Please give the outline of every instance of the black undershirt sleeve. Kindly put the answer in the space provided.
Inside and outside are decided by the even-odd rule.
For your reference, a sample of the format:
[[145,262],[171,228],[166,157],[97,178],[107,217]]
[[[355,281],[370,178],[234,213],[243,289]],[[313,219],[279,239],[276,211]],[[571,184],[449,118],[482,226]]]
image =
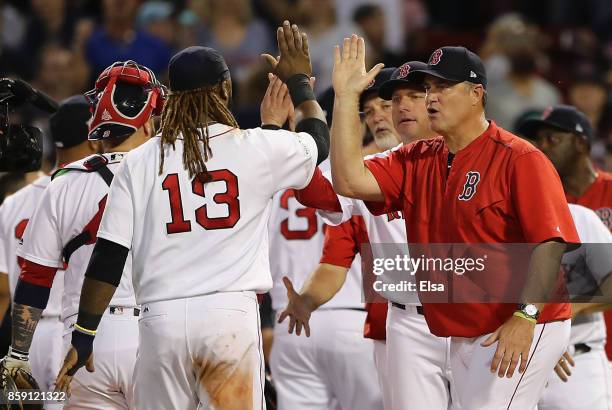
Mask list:
[[318,154],[317,161],[317,165],[323,162],[327,157],[329,153],[330,137],[329,127],[325,122],[317,118],[306,118],[299,122],[296,127],[296,132],[304,132],[310,134],[314,140],[317,147]]

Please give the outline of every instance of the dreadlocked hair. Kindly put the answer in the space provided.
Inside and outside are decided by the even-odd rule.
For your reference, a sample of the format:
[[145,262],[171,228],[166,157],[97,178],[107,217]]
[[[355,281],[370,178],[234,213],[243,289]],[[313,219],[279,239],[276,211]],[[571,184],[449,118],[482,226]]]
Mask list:
[[[205,87],[188,91],[174,92],[169,95],[164,105],[161,121],[162,125],[159,175],[163,172],[165,154],[164,149],[166,144],[170,144],[174,150],[177,136],[182,135],[183,141],[183,164],[188,171],[191,179],[195,175],[204,177],[205,181],[211,180],[205,164],[212,156],[212,151],[209,144],[209,122],[216,122],[238,128],[237,122],[232,114],[223,103],[219,96],[221,89],[221,83],[211,87]],[[201,140],[204,146],[202,151],[199,144]]]

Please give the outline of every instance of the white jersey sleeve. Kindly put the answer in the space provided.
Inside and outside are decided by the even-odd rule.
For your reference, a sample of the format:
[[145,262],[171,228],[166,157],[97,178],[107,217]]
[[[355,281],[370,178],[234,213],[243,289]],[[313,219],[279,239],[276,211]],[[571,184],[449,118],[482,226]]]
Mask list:
[[[596,214],[591,210],[579,205],[568,204],[581,242],[581,247],[565,254],[562,259],[562,264],[567,276],[567,286],[571,295],[581,295],[596,294],[602,282],[612,271],[612,235]],[[572,327],[570,339],[570,344],[587,343],[591,346],[599,345],[602,350],[606,340],[606,331],[603,313],[594,313],[580,314],[572,319]]]
[[316,166],[318,152],[314,139],[308,134],[303,132],[298,133],[282,130],[267,130],[259,128],[244,130],[251,134],[248,138],[252,138],[254,146],[259,149],[262,155],[267,158],[270,165],[270,173],[272,180],[272,185],[278,192],[289,188],[302,189],[310,182]]
[[122,161],[117,170],[110,188],[106,206],[97,235],[98,238],[103,238],[130,249],[132,244],[133,232],[133,203],[130,176],[128,163],[129,159],[129,154]]
[[[337,195],[342,211],[341,212],[337,212],[321,210],[317,210],[318,215],[323,219],[324,223],[334,226],[339,225],[349,220],[354,215],[361,215],[360,207],[358,205],[358,200],[340,195]],[[327,171],[323,171],[323,176],[331,182],[331,171],[329,168]]]
[[[42,195],[39,203],[30,222],[28,223],[23,236],[22,245],[17,248],[17,255],[37,264],[49,267],[58,268],[63,268],[62,252],[63,246],[58,223],[57,204],[56,191],[45,189]],[[36,240],[33,238],[44,238],[44,240]]]
[[[587,208],[578,205],[570,204],[570,208],[582,245],[581,247],[573,252],[582,252],[584,255],[586,266],[591,277],[595,280],[598,285],[612,272],[612,234],[602,222],[595,212]],[[568,255],[572,255],[571,251]]]
[[8,258],[7,251],[9,248],[8,244],[10,239],[7,227],[5,225],[4,221],[5,207],[0,206],[0,272],[7,274],[9,273],[8,262]]
[[589,226],[591,230],[589,238],[590,242],[590,247],[587,243],[586,259],[586,263],[598,284],[601,284],[606,277],[612,272],[612,234],[606,226],[601,221],[595,212],[588,210]]

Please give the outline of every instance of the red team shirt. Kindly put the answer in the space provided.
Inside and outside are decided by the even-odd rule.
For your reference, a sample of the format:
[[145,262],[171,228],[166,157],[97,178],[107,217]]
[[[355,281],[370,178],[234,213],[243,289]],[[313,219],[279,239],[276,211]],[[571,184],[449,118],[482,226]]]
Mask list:
[[[564,194],[560,180],[552,164],[543,154],[529,143],[498,127],[492,121],[485,132],[456,154],[449,172],[447,165],[449,152],[442,137],[426,140],[421,140],[393,151],[386,156],[364,161],[377,181],[384,196],[384,203],[367,203],[375,215],[403,210],[408,238],[411,243],[537,243],[555,239],[571,243],[580,243]],[[508,319],[516,308],[515,303],[423,303],[426,319],[433,334],[445,337],[450,336],[473,337],[493,332]],[[547,304],[539,318],[540,323],[571,318],[571,309],[568,303]]]
[[[568,202],[581,205],[594,210],[604,224],[612,231],[612,174],[606,172],[598,171],[598,175],[596,179],[579,198],[568,194],[566,197]],[[604,315],[606,320],[607,336],[608,341],[612,340],[612,312],[606,312]],[[612,343],[606,343],[606,351],[609,359],[612,359]]]

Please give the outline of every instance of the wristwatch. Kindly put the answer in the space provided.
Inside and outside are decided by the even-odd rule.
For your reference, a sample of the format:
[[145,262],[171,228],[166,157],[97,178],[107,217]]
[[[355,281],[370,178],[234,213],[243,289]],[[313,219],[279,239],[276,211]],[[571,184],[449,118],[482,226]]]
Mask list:
[[517,309],[518,310],[516,311],[521,313],[527,317],[533,319],[537,321],[540,315],[540,313],[537,307],[533,304],[519,304]]

